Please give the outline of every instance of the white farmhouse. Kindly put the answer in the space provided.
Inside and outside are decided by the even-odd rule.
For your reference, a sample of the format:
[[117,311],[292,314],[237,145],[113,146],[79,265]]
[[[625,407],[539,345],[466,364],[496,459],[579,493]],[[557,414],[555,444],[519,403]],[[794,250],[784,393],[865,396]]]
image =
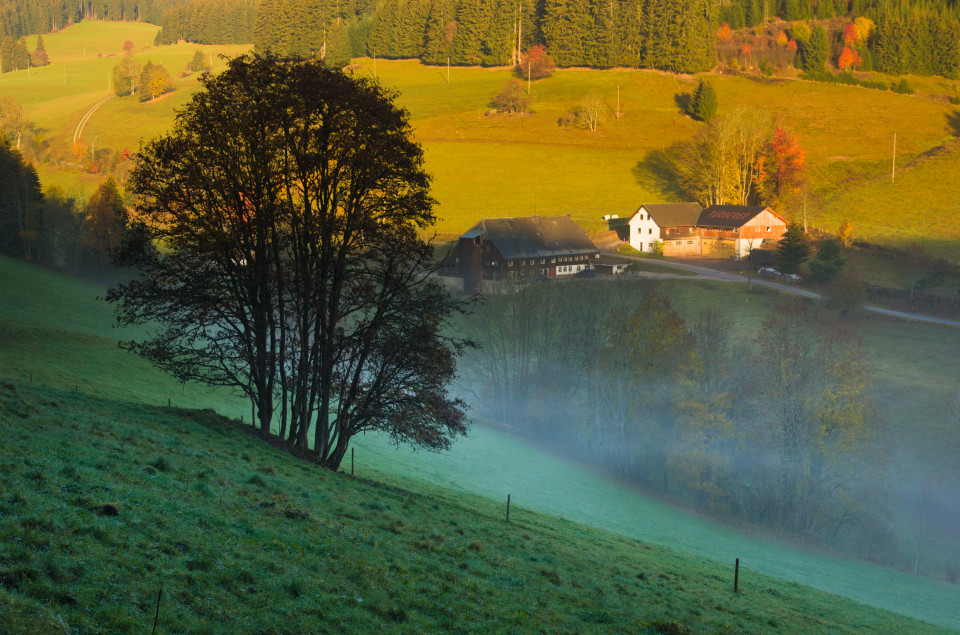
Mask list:
[[670,240],[688,239],[692,241],[697,238],[696,229],[697,221],[703,210],[697,202],[687,203],[643,204],[628,221],[629,231],[629,243],[636,251],[651,253],[656,241],[664,241],[669,236]]

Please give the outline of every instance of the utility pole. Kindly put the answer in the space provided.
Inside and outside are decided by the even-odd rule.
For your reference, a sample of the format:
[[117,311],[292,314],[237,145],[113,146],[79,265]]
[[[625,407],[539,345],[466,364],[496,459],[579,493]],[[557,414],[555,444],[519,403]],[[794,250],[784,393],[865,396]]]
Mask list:
[[895,177],[896,155],[896,133],[894,133],[893,142],[893,151],[892,164],[891,179],[891,183],[895,183]]
[[519,65],[521,62],[521,54],[522,48],[521,44],[522,34],[522,2],[518,6],[518,18],[516,56],[516,65]]

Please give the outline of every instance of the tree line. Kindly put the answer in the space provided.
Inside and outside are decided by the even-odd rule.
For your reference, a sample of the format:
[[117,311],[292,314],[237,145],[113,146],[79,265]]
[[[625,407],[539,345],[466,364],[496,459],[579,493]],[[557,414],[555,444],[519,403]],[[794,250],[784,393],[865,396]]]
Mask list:
[[71,197],[58,187],[49,187],[43,192],[36,172],[4,134],[0,141],[0,253],[58,267],[75,272],[101,273],[110,267],[111,258],[121,246],[127,235],[129,218],[121,190],[112,176],[103,182],[86,201]]
[[486,299],[464,323],[464,333],[480,345],[462,360],[462,387],[480,420],[538,439],[664,495],[719,516],[750,522],[839,547],[859,556],[905,565],[912,534],[889,519],[912,515],[905,502],[896,510],[884,482],[883,422],[868,395],[873,376],[861,342],[842,321],[800,301],[780,305],[765,319],[748,330],[720,309],[707,309],[688,320],[676,309],[666,288],[647,280],[540,283]]
[[[820,70],[828,57],[842,70],[853,68],[891,73],[936,74],[954,78],[960,75],[960,10],[953,0],[897,0],[880,3],[872,0],[730,0],[721,2],[666,0],[556,0],[507,2],[503,0],[393,0],[379,3],[368,0],[150,0],[85,0],[75,4],[49,0],[34,2],[17,1],[0,4],[0,35],[20,36],[53,31],[83,19],[147,21],[162,26],[155,43],[168,44],[182,40],[208,44],[254,42],[257,51],[307,58],[323,58],[331,65],[343,65],[355,56],[372,55],[388,58],[419,58],[430,64],[502,66],[516,64],[522,51],[544,44],[559,67],[643,67],[696,73],[713,67],[726,39],[717,30],[724,25],[733,30],[760,26],[775,17],[794,24],[814,21],[814,38],[795,38],[792,50],[769,47],[780,57],[792,57],[799,44],[798,65],[807,70]],[[855,45],[844,41],[843,20],[868,19],[875,28]],[[824,28],[830,43],[822,42],[818,27]]]
[[[258,50],[270,50],[280,54],[318,54],[325,41],[325,53],[337,59],[362,54],[391,58],[419,58],[430,64],[502,66],[516,63],[521,52],[542,43],[559,66],[588,66],[592,67],[639,66],[691,72],[706,70],[714,63],[713,34],[716,24],[715,4],[705,1],[681,2],[677,0],[617,0],[612,2],[556,0],[540,3],[497,0],[408,0],[378,4],[322,2],[315,0],[267,0],[261,4],[254,38]],[[304,30],[313,43],[304,47]],[[309,16],[305,21],[296,16]]]

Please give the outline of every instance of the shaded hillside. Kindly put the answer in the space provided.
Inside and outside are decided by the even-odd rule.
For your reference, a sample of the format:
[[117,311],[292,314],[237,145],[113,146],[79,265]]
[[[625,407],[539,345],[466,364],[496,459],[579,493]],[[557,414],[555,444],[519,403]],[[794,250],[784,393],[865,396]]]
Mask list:
[[234,629],[250,632],[516,631],[589,632],[710,632],[732,630],[739,632],[938,632],[933,627],[744,570],[741,594],[731,593],[731,567],[514,508],[507,524],[502,505],[472,496],[419,487],[410,489],[329,472],[272,448],[214,413],[150,407],[6,381],[0,387],[0,426],[5,439],[0,458],[6,478],[0,481],[0,628],[6,632],[144,632],[152,622],[161,585],[159,629],[163,632]]

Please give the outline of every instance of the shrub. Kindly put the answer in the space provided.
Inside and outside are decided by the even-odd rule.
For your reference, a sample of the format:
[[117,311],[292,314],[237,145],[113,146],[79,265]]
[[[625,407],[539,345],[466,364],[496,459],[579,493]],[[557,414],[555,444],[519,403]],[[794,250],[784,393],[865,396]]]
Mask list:
[[541,45],[537,45],[530,48],[523,57],[517,69],[519,75],[525,79],[539,80],[549,77],[555,72],[556,68],[554,60],[547,52],[545,46]]
[[891,86],[891,91],[901,94],[914,94],[915,90],[911,87],[906,78],[903,78],[897,83]]
[[510,80],[504,86],[501,91],[492,99],[492,104],[498,112],[507,113],[520,113],[524,111],[529,103],[529,99],[525,95],[521,83],[516,80]]

